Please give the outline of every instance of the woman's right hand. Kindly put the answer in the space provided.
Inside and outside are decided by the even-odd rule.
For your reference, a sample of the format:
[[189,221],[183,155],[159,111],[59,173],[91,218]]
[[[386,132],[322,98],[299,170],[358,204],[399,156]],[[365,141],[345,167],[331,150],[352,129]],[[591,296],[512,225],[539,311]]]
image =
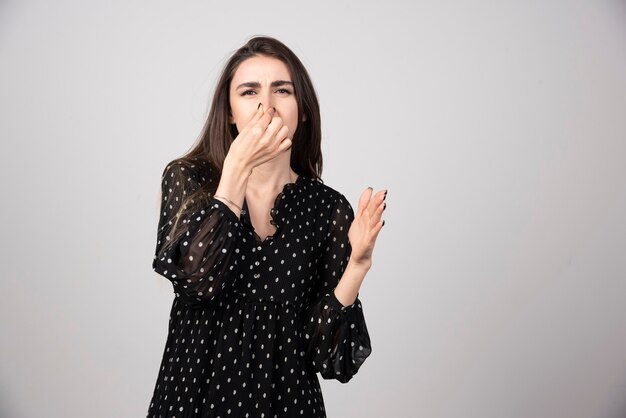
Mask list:
[[289,128],[279,116],[274,116],[274,107],[264,110],[262,104],[252,118],[240,132],[232,143],[228,152],[227,158],[231,158],[248,168],[251,169],[274,158],[282,152],[290,148],[292,144],[289,134]]

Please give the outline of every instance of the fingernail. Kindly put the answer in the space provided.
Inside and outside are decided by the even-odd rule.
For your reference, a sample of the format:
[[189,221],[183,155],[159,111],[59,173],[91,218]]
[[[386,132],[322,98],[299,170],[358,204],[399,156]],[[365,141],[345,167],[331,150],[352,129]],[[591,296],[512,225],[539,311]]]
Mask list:
[[384,202],[383,211],[386,209],[386,202]]
[[384,195],[383,200],[385,200],[387,195],[387,191],[388,191],[386,188]]
[[370,186],[367,187],[373,191],[373,188]]
[[272,107],[273,111],[274,114],[276,111],[275,107]]
[[385,220],[383,220],[382,226],[386,225],[385,224]]
[[257,107],[257,111],[261,106],[261,103],[259,103]]

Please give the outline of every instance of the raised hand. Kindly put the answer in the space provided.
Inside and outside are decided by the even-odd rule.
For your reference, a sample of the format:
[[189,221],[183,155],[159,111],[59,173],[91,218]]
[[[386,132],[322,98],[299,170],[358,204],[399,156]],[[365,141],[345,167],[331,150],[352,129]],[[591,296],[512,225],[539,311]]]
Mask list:
[[387,189],[382,189],[372,196],[374,190],[369,187],[362,192],[359,201],[358,210],[348,232],[348,236],[352,249],[350,263],[369,269],[372,263],[372,255],[376,240],[384,222],[381,218],[386,205],[384,201],[387,193]]

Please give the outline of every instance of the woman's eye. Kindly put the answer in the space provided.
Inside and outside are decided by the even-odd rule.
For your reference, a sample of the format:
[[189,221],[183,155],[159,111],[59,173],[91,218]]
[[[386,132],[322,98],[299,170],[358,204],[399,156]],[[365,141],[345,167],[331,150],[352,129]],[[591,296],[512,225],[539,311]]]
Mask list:
[[[277,90],[279,92],[284,92],[286,94],[291,94],[291,92],[287,89],[282,88]],[[255,91],[253,90],[247,90],[242,93],[242,96],[248,95],[248,93],[255,93]]]

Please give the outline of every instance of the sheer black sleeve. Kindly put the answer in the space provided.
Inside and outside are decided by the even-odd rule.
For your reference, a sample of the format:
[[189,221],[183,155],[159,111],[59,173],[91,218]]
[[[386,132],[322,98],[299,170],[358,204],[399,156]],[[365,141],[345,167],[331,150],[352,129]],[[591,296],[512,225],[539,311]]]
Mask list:
[[155,253],[152,266],[155,271],[172,282],[176,293],[190,304],[208,304],[233,288],[238,276],[238,263],[242,240],[241,223],[235,213],[222,201],[210,196],[207,204],[191,213],[179,215],[178,227],[184,232],[176,239],[170,237],[171,227],[176,220],[177,213],[184,199],[194,192],[200,189],[201,181],[200,175],[184,163],[175,162],[170,164],[164,169],[161,182],[162,198]]
[[346,198],[341,194],[333,206],[328,230],[318,270],[319,287],[305,319],[306,356],[309,363],[325,379],[335,379],[343,383],[348,382],[354,375],[371,352],[371,344],[359,295],[351,305],[345,306],[336,298],[334,290],[342,276],[350,257],[351,247],[348,237],[348,231],[354,218],[354,211]]

